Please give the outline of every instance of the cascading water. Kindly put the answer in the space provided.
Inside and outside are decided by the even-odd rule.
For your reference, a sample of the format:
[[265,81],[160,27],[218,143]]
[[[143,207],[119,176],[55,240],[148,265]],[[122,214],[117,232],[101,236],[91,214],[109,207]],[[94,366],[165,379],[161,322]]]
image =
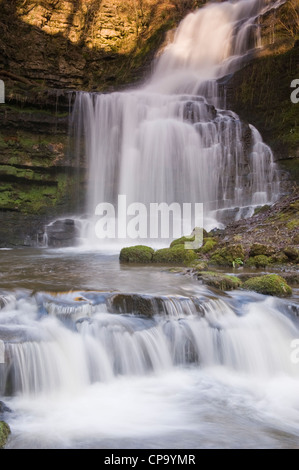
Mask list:
[[[0,268],[0,420],[4,419],[12,429],[6,448],[193,449],[197,448],[298,447],[299,427],[299,310],[296,289],[291,299],[280,299],[243,291],[219,292],[200,284],[196,278],[171,273],[156,266],[119,265],[118,256],[97,251],[59,250],[23,250],[1,251]],[[244,0],[236,3],[213,4],[187,17],[177,31],[176,37],[160,57],[151,79],[138,90],[104,95],[77,93],[73,116],[84,125],[85,146],[90,165],[88,208],[91,215],[99,201],[115,202],[118,194],[126,194],[129,202],[205,202],[206,216],[219,221],[221,211],[264,203],[275,198],[278,186],[271,150],[265,145],[256,129],[241,122],[235,113],[223,110],[217,80],[239,67],[247,52],[254,47],[258,32],[255,21],[265,2]],[[72,239],[77,236],[79,220],[61,219],[50,225],[46,236],[58,247],[62,237]],[[94,239],[85,220],[89,246]],[[202,47],[193,49],[196,40]],[[78,124],[77,136],[83,131]]]
[[258,0],[242,0],[234,3],[228,2],[211,4],[187,16],[178,27],[173,42],[167,46],[158,59],[151,77],[142,87],[119,93],[103,94],[77,93],[73,111],[73,120],[77,139],[84,137],[85,154],[89,169],[87,199],[87,211],[91,222],[84,234],[88,244],[96,243],[94,224],[97,218],[93,218],[98,203],[107,202],[117,205],[117,195],[126,195],[128,205],[137,202],[148,206],[152,203],[204,203],[204,227],[210,229],[230,219],[253,215],[252,207],[275,201],[279,193],[279,183],[271,149],[262,140],[261,136],[254,127],[242,122],[234,112],[222,109],[225,105],[218,87],[218,80],[236,71],[259,44],[258,16],[267,8],[272,8],[279,5]]
[[[41,293],[31,296],[21,291],[14,296],[10,295],[0,315],[0,331],[5,347],[5,361],[0,366],[0,394],[14,411],[5,415],[14,432],[10,446],[19,448],[110,447],[135,446],[164,447],[192,448],[218,445],[242,447],[250,446],[250,437],[259,432],[259,445],[275,446],[277,437],[283,432],[283,445],[291,445],[298,437],[298,408],[299,374],[298,365],[291,360],[291,344],[298,336],[298,322],[291,309],[292,302],[255,295],[237,293],[229,298],[218,298],[206,291],[190,297],[178,295],[159,296],[109,292],[82,291],[56,295]],[[226,431],[232,425],[232,434]],[[286,401],[277,403],[278,398]],[[221,437],[225,429],[225,438]]]

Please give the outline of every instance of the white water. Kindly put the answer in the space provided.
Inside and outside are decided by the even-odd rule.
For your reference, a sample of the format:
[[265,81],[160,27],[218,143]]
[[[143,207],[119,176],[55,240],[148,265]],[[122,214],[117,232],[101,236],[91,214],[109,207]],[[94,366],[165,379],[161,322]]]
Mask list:
[[0,393],[14,412],[4,415],[13,431],[7,448],[124,448],[279,447],[294,447],[299,438],[299,368],[291,360],[291,342],[299,334],[297,318],[287,315],[289,302],[257,295],[248,296],[237,293],[229,298],[196,297],[163,296],[164,314],[158,313],[157,304],[153,301],[152,317],[109,313],[113,293],[85,292],[54,295],[40,293],[33,298],[21,292],[14,298],[10,297],[7,305],[0,313],[0,327],[6,350],[6,364],[0,366]]
[[73,125],[78,150],[83,141],[89,172],[87,202],[90,225],[84,227],[83,237],[89,246],[100,243],[95,234],[95,224],[99,217],[93,217],[97,205],[102,202],[114,203],[116,213],[118,195],[126,195],[128,205],[137,202],[145,204],[148,209],[150,203],[204,203],[204,225],[208,230],[233,219],[253,214],[253,207],[274,201],[279,193],[279,183],[271,149],[264,143],[258,131],[252,126],[242,123],[234,112],[222,109],[225,105],[217,80],[230,74],[242,66],[247,57],[260,45],[259,14],[276,4],[257,0],[241,0],[233,3],[227,2],[210,4],[186,17],[178,27],[173,42],[167,46],[158,59],[152,75],[144,85],[136,89],[108,94],[77,93],[73,113]]
[[[64,252],[36,254],[13,250],[1,255],[1,287],[15,287],[16,291],[3,292],[3,308],[0,312],[0,336],[5,346],[5,363],[0,365],[0,396],[13,412],[3,414],[12,431],[7,448],[191,448],[298,447],[299,427],[299,368],[291,359],[291,342],[299,336],[298,319],[291,314],[293,300],[282,300],[241,292],[217,295],[194,282],[148,267],[133,268],[121,266],[111,258],[83,252],[71,255]],[[220,209],[249,206],[270,201],[277,188],[271,150],[263,144],[257,130],[250,126],[251,149],[245,153],[241,137],[244,127],[234,113],[213,108],[219,98],[215,79],[239,66],[249,46],[253,44],[252,24],[262,4],[251,0],[236,3],[212,5],[186,18],[177,33],[177,37],[161,57],[153,77],[142,89],[108,95],[78,94],[74,112],[84,116],[86,152],[90,159],[89,210],[92,214],[96,203],[103,201],[114,201],[117,193],[127,194],[129,201],[206,202],[208,217],[215,219]],[[118,291],[159,293],[159,298],[153,300],[150,318],[137,311],[111,312],[111,296]],[[213,48],[207,56],[203,50],[183,60],[179,50],[186,52],[198,33],[199,43]],[[61,294],[46,294],[41,291],[70,290],[79,285],[86,290]],[[206,26],[206,20],[217,23],[217,33]],[[190,41],[185,32],[185,26],[192,33]],[[89,247],[93,239],[91,231],[88,236]]]

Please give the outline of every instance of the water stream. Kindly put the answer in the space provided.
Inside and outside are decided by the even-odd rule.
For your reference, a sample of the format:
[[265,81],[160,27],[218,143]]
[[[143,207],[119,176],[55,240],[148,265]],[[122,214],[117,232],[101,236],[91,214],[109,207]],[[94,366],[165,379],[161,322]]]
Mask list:
[[4,306],[0,311],[0,335],[5,347],[5,363],[0,365],[0,396],[12,410],[4,415],[12,430],[7,448],[213,448],[274,447],[293,448],[298,446],[299,412],[299,370],[292,341],[299,337],[298,312],[299,305],[295,290],[292,299],[284,300],[241,291],[222,293],[207,288],[188,275],[176,274],[163,267],[122,266],[118,263],[118,254],[72,250],[21,250],[1,251],[1,270],[0,287]]
[[263,9],[274,5],[258,0],[243,0],[236,2],[215,3],[187,16],[178,28],[174,40],[161,54],[150,78],[139,88],[111,94],[93,94],[78,92],[72,116],[79,149],[82,137],[89,166],[87,204],[82,247],[63,249],[20,249],[0,251],[0,351],[4,353],[0,365],[0,396],[9,408],[2,416],[12,429],[6,448],[165,448],[169,449],[220,448],[299,448],[299,367],[293,341],[299,337],[298,312],[298,291],[288,301],[238,290],[228,293],[207,288],[188,274],[170,272],[166,267],[120,265],[117,251],[103,250],[95,236],[93,215],[99,202],[115,203],[118,194],[125,194],[129,202],[204,203],[206,228],[221,224],[231,211],[235,217],[247,216],[254,206],[273,201],[279,193],[279,184],[271,150],[263,141],[257,129],[241,121],[233,111],[226,110],[217,80],[234,72],[261,43],[257,19]]

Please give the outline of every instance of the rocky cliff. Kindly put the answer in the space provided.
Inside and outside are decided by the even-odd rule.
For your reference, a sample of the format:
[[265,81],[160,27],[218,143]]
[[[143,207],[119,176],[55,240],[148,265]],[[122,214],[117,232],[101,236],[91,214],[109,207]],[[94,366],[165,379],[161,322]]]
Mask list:
[[43,1],[17,0],[0,0],[0,77],[5,83],[6,104],[0,105],[0,202],[2,223],[0,227],[0,246],[35,243],[37,230],[54,216],[77,210],[84,198],[84,161],[79,172],[77,163],[68,152],[70,142],[68,136],[69,114],[74,90],[110,91],[141,80],[148,72],[157,49],[165,39],[167,31],[176,25],[188,10],[198,7],[203,2],[191,0],[126,0],[47,0]]
[[[187,12],[199,7],[206,2],[197,0],[99,0],[0,0],[0,77],[6,85],[6,104],[0,104],[0,202],[2,223],[0,227],[0,246],[35,243],[38,229],[55,216],[71,213],[83,203],[85,176],[84,162],[80,162],[80,168],[68,150],[70,142],[68,134],[69,113],[74,91],[79,90],[110,91],[139,82],[149,73],[156,52],[166,38],[167,34]],[[241,71],[226,80],[224,84],[228,107],[239,113],[244,120],[252,123],[261,131],[264,138],[275,150],[276,158],[283,159],[283,168],[290,169],[292,178],[298,178],[298,106],[290,101],[290,81],[299,77],[298,62],[298,17],[299,0],[289,0],[277,10],[260,19],[263,48]]]
[[243,119],[255,125],[274,152],[275,158],[279,161],[282,168],[287,170],[292,180],[298,183],[299,179],[299,103],[291,102],[291,93],[295,90],[291,86],[292,81],[299,78],[299,0],[288,0],[277,9],[271,11],[259,18],[259,22],[261,30],[261,47],[257,52],[256,56],[224,84],[228,107],[235,110]]

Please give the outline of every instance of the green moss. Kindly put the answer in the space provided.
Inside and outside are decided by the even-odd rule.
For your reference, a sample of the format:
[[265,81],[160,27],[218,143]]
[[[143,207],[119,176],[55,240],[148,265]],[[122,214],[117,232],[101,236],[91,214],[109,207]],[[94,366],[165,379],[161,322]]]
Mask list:
[[228,291],[238,289],[243,283],[235,276],[228,275],[209,271],[205,271],[203,272],[198,272],[197,275],[200,280],[206,285],[219,289],[223,291]]
[[256,268],[269,266],[268,265],[271,263],[271,258],[264,255],[256,255],[258,256],[251,257],[246,261],[246,265],[249,266],[255,266]]
[[[171,248],[177,245],[183,245],[187,242],[194,242],[195,240],[195,235],[192,235],[188,236],[184,236],[174,240],[171,242],[170,247]],[[204,240],[205,242],[205,238],[208,237],[208,234],[205,229],[202,229],[203,242]],[[199,251],[201,249],[200,247]]]
[[[265,141],[276,151],[287,156],[295,156],[298,150],[299,134],[298,105],[291,103],[290,96],[292,90],[290,86],[291,80],[298,75],[298,54],[299,42],[290,37],[286,40],[289,41],[288,50],[283,48],[271,54],[269,47],[268,55],[264,54],[247,65],[234,75],[233,80],[234,93],[228,106],[235,110],[242,118],[255,125],[263,135]],[[279,24],[274,24],[276,41]]]
[[298,218],[294,219],[293,219],[287,223],[287,228],[290,230],[292,230],[298,227],[299,227],[299,222]]
[[299,234],[295,235],[293,238],[293,242],[295,245],[299,245]]
[[217,249],[212,255],[210,259],[210,264],[214,265],[225,266],[233,266],[236,260],[243,262],[245,257],[245,253],[242,245],[238,244],[236,245],[232,245],[225,247]]
[[278,275],[274,274],[269,275],[254,277],[248,280],[243,284],[243,288],[247,290],[254,291],[258,293],[272,296],[283,297],[287,297],[292,295],[292,290],[283,278]]
[[297,262],[299,261],[299,250],[294,247],[290,246],[288,248],[287,246],[284,250],[283,249],[284,253],[290,261]]
[[121,250],[119,258],[120,262],[129,263],[141,263],[143,264],[152,262],[154,251],[153,249],[147,246],[141,245],[136,245],[138,246],[126,247]]
[[255,244],[251,245],[249,252],[249,256],[251,257],[262,256],[269,256],[274,253],[274,251],[272,247],[267,245],[258,243],[253,243]]
[[174,246],[171,248],[166,248],[158,250],[154,253],[153,258],[153,262],[163,264],[167,264],[190,265],[197,257],[197,256],[194,250],[188,250],[183,247],[185,246],[180,244]]
[[204,271],[208,269],[208,263],[205,261],[194,262],[192,265],[192,269],[194,273],[196,273]]
[[208,239],[204,239],[204,243],[200,251],[200,252],[204,254],[208,253],[214,249],[217,244],[217,241],[215,239],[211,238],[206,238]]
[[271,263],[271,264],[275,264],[279,265],[283,264],[288,263],[289,259],[288,258],[284,253],[280,252],[281,253],[276,253],[273,255],[272,255],[270,259]]
[[188,237],[184,236],[178,239],[173,240],[170,245],[170,248],[174,248],[172,247],[179,245],[184,245],[185,242],[193,242],[195,240],[195,236],[192,236]]
[[4,421],[0,421],[0,449],[2,449],[4,447],[11,432],[9,425],[5,422]]

